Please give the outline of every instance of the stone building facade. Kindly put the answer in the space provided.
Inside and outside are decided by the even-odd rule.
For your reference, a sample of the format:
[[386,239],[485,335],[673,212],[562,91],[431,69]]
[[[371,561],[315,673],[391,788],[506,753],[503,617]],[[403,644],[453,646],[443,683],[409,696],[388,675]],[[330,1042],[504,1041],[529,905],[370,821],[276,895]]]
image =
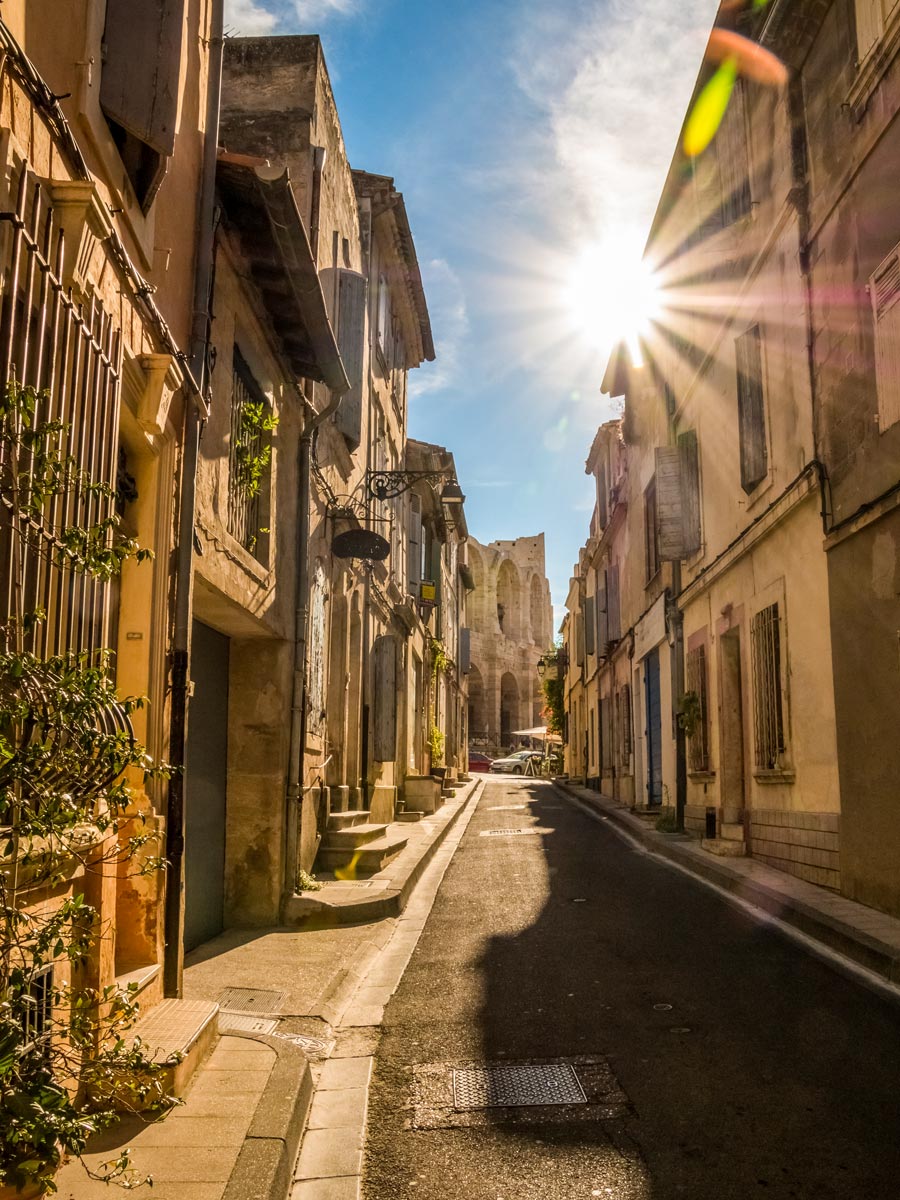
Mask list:
[[544,534],[482,544],[470,537],[467,548],[468,564],[474,587],[468,606],[468,619],[471,632],[471,665],[468,678],[468,709],[469,739],[472,747],[494,756],[517,745],[512,731],[543,725],[541,713],[544,704],[536,661],[553,643],[553,621],[549,585],[545,573]]
[[[621,621],[633,666],[647,656],[638,629],[653,623],[660,652],[660,693],[662,712],[662,798],[655,795],[640,744],[658,707],[635,672],[632,691],[633,803],[667,801],[711,853],[752,854],[774,867],[889,911],[900,912],[895,864],[900,838],[896,807],[898,556],[897,531],[900,329],[898,224],[882,200],[896,171],[900,133],[900,11],[866,0],[807,3],[776,3],[745,19],[723,4],[716,23],[755,40],[785,64],[784,82],[764,84],[741,77],[710,147],[693,159],[677,146],[645,253],[663,289],[678,294],[642,345],[642,366],[615,352],[603,388],[625,399],[620,438],[624,453],[628,528],[643,529],[643,546],[623,543],[632,599],[622,588]],[[602,427],[587,464],[598,479],[598,509],[569,596],[570,671],[585,671],[590,657],[578,642],[597,609],[589,574],[605,541],[600,479],[612,525],[613,492],[602,462],[612,432]],[[587,675],[573,679],[569,769],[624,800],[623,780],[581,748],[592,712],[615,687],[616,651],[611,649],[595,698]],[[638,582],[652,560],[661,566],[664,588],[651,609],[640,611]],[[703,63],[692,104],[716,67]]]

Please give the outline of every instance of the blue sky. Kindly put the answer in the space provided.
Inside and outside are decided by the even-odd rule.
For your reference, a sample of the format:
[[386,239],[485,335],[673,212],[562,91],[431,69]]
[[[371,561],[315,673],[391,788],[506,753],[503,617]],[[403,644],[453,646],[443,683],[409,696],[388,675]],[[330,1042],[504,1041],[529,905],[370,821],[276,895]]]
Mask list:
[[717,5],[707,0],[461,0],[226,0],[226,25],[236,34],[320,33],[352,166],[392,176],[405,198],[422,268],[438,354],[437,361],[413,372],[409,435],[446,445],[455,454],[470,530],[481,542],[546,532],[547,566],[558,623],[573,563],[587,534],[594,493],[583,466],[596,427],[614,413],[599,385],[620,307],[621,267],[639,256]]

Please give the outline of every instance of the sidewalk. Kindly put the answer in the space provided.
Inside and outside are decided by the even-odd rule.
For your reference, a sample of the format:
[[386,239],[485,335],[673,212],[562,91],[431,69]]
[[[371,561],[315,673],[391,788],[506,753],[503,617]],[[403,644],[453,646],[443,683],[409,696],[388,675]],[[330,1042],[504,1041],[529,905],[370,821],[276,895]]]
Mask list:
[[662,833],[612,799],[567,781],[555,780],[556,788],[594,809],[627,832],[650,851],[711,882],[795,928],[814,941],[861,966],[887,984],[900,985],[900,920],[770,867],[751,858],[719,858],[704,851],[695,840],[686,835]]
[[[368,1077],[383,1011],[415,947],[430,901],[413,890],[430,865],[421,892],[435,890],[471,813],[481,780],[473,779],[434,815],[403,829],[412,835],[406,848],[383,872],[354,884],[332,884],[299,900],[298,923],[278,928],[230,930],[200,947],[185,958],[184,999],[218,1002],[220,1038],[210,1057],[198,1068],[181,1105],[162,1121],[149,1123],[130,1117],[92,1142],[85,1160],[94,1172],[130,1145],[137,1176],[152,1174],[154,1186],[137,1189],[154,1200],[284,1200],[291,1190],[305,1200],[357,1195]],[[91,1180],[78,1162],[66,1165],[57,1176],[60,1200],[109,1200],[109,1186]],[[308,1126],[301,1162],[297,1163],[303,1131]]]

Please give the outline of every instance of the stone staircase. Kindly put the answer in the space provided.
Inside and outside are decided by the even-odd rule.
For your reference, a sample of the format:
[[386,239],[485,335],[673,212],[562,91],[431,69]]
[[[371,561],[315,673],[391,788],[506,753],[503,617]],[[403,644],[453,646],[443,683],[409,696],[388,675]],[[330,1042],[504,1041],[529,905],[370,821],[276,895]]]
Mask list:
[[739,822],[731,823],[721,822],[719,828],[719,835],[716,839],[704,838],[700,841],[702,848],[708,852],[721,857],[740,857],[746,854],[743,824]]
[[340,872],[351,867],[356,875],[369,875],[380,871],[403,850],[407,843],[407,838],[390,831],[388,825],[370,823],[370,812],[362,810],[341,812],[334,812],[329,816],[325,835],[317,856],[316,864],[321,870],[335,872],[340,877]]

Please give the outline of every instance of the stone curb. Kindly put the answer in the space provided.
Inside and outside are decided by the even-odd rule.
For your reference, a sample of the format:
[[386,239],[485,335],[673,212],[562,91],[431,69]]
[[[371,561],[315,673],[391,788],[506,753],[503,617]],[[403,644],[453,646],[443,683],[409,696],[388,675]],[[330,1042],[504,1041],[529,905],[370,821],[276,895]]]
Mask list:
[[304,899],[289,901],[285,914],[285,923],[297,928],[319,928],[370,922],[398,916],[402,913],[420,876],[454,825],[479,791],[479,785],[483,786],[483,780],[477,779],[464,786],[469,790],[456,803],[455,809],[447,813],[447,819],[435,831],[433,836],[422,845],[420,854],[415,860],[404,866],[373,895],[344,903],[330,903],[322,899]]
[[223,1200],[264,1200],[287,1195],[291,1185],[293,1167],[313,1097],[313,1079],[308,1061],[300,1049],[291,1042],[262,1035],[229,1031],[228,1037],[239,1037],[263,1043],[276,1053],[276,1061],[255,1112],[224,1193]]
[[900,948],[832,914],[825,912],[814,903],[787,894],[769,886],[763,881],[731,868],[726,860],[715,858],[697,850],[684,835],[665,834],[648,828],[642,820],[622,810],[613,802],[597,794],[586,794],[563,781],[555,780],[553,785],[562,793],[595,809],[624,829],[652,853],[675,863],[697,876],[706,879],[797,929],[802,933],[876,975],[887,984],[900,984]]

